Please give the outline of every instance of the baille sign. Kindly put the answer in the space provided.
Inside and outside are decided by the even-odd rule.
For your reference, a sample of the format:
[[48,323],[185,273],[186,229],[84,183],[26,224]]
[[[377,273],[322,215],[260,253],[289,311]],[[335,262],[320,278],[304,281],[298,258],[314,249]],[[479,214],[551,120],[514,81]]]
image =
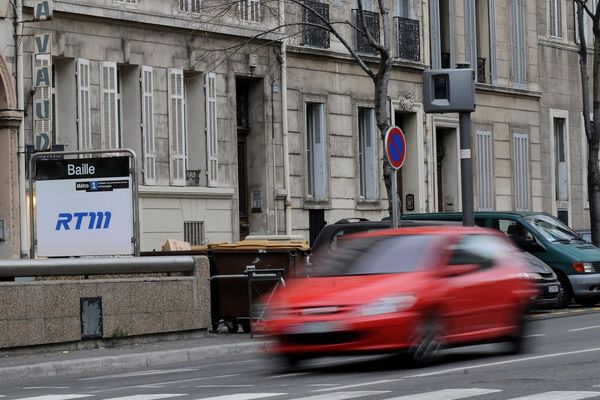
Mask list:
[[36,161],[35,179],[36,184],[37,255],[44,257],[65,256],[94,256],[131,255],[134,251],[132,240],[133,234],[133,202],[132,187],[128,157],[114,157],[110,158],[90,158],[65,160],[57,159]]

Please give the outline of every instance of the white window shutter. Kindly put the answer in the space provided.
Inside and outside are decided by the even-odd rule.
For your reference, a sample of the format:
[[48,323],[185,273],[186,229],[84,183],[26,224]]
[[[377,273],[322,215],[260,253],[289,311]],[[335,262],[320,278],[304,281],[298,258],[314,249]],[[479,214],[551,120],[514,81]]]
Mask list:
[[168,114],[169,112],[169,142],[170,156],[169,160],[171,184],[175,186],[185,186],[186,156],[185,129],[185,113],[184,92],[183,71],[180,69],[169,69],[168,89],[169,97]]
[[359,129],[360,139],[359,143],[360,149],[360,158],[361,170],[360,179],[363,181],[360,183],[361,189],[361,196],[368,200],[378,200],[378,190],[379,184],[377,171],[378,167],[377,162],[377,143],[375,133],[376,128],[374,112],[373,108],[359,108]]
[[115,62],[101,62],[100,82],[101,96],[101,129],[102,133],[101,140],[103,149],[116,149],[120,147],[120,131],[117,107],[117,66]]
[[514,168],[515,194],[515,207],[517,211],[530,210],[530,197],[529,148],[528,134],[523,132],[515,132],[513,135],[513,146]]
[[205,75],[205,95],[206,109],[207,157],[208,187],[218,187],[218,142],[216,92],[216,73],[209,73]]
[[477,130],[476,138],[477,136],[477,151],[476,155],[477,159],[477,178],[478,200],[478,211],[489,211],[493,209],[493,203],[494,197],[493,193],[494,179],[493,162],[492,139],[492,132],[489,130]]
[[156,185],[156,159],[154,129],[154,115],[153,92],[153,70],[151,66],[142,66],[141,71],[142,114],[143,157],[144,161],[143,168],[144,173],[143,176],[145,185]]
[[326,148],[325,144],[326,138],[324,104],[319,104],[315,107],[316,113],[313,120],[313,145],[314,153],[313,157],[314,163],[314,197],[317,199],[327,199],[326,161]]
[[79,150],[88,150],[92,149],[91,121],[90,114],[90,81],[89,70],[90,72],[89,60],[81,58],[77,60],[77,114],[78,142]]
[[525,27],[524,6],[523,0],[513,0],[512,5],[512,22],[513,26],[511,31],[512,35],[512,51],[513,55],[512,60],[512,78],[514,86],[521,88],[526,88],[527,72],[526,49],[526,34]]

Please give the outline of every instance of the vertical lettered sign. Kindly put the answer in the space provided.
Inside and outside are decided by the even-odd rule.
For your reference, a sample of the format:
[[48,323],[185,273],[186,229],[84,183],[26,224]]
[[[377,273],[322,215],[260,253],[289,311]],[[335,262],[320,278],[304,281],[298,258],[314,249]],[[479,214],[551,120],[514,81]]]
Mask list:
[[39,151],[47,151],[51,149],[52,141],[52,60],[51,52],[52,44],[52,37],[51,33],[35,34],[34,41],[33,80],[33,84],[35,92],[33,106],[35,149]]
[[53,10],[53,0],[35,0],[34,5],[34,21],[44,21],[52,18]]

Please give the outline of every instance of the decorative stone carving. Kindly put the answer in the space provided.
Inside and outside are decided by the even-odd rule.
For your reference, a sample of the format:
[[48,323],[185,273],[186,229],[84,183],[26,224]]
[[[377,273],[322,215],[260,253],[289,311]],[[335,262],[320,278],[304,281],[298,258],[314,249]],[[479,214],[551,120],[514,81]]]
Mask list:
[[415,103],[415,96],[413,92],[399,92],[398,99],[399,105],[399,109],[403,111],[413,111],[413,110]]

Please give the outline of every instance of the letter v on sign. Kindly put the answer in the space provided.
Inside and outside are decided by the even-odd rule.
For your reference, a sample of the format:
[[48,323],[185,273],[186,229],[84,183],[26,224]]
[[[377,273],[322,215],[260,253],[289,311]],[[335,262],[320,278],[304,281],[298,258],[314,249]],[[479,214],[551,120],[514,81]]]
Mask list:
[[402,131],[399,127],[395,126],[391,126],[386,133],[385,138],[385,152],[391,166],[396,170],[402,167],[406,157],[406,141],[404,135]]
[[35,53],[38,54],[50,54],[51,50],[51,33],[44,33],[40,34],[36,34],[35,37]]

